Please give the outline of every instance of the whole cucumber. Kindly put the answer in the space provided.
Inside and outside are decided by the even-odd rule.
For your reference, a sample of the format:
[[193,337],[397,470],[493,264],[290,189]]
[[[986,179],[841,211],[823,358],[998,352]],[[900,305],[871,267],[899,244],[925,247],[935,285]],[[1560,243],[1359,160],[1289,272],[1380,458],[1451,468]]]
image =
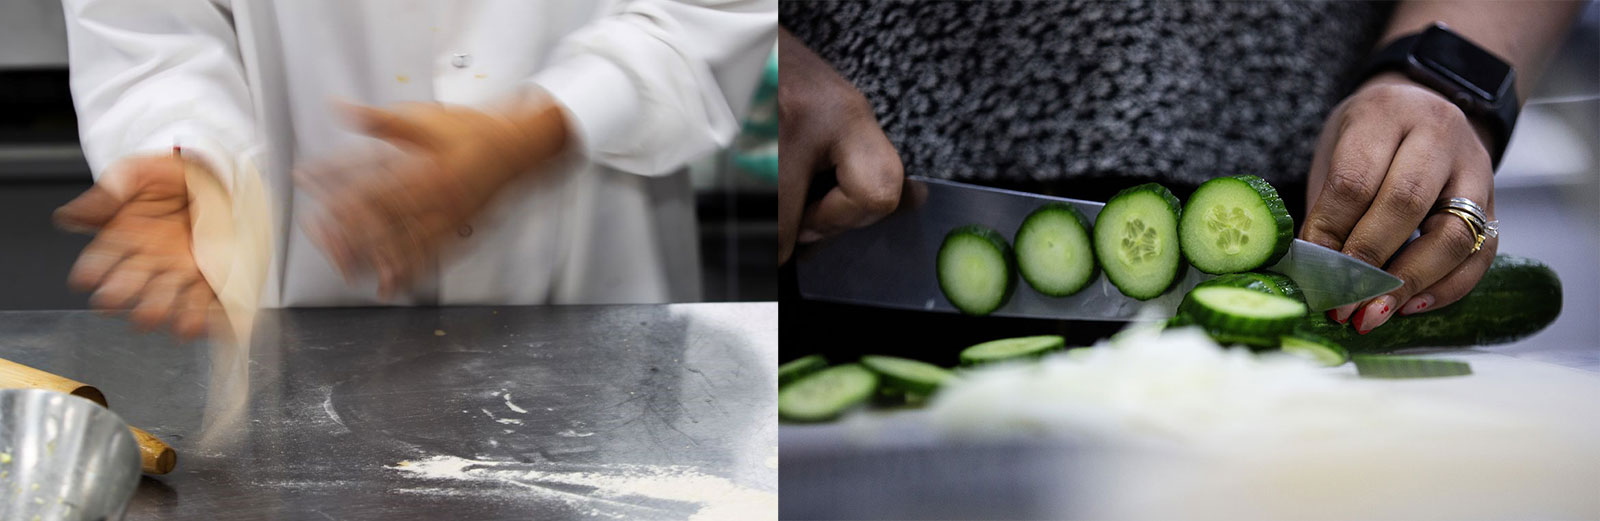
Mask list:
[[1381,353],[1416,347],[1460,347],[1510,343],[1531,335],[1545,328],[1558,317],[1562,304],[1562,287],[1556,273],[1546,265],[1536,260],[1500,254],[1474,289],[1460,300],[1442,309],[1411,315],[1396,315],[1385,324],[1361,336],[1352,326],[1340,324],[1319,313],[1308,314],[1301,326],[1303,330],[1325,337],[1345,347],[1351,353]]

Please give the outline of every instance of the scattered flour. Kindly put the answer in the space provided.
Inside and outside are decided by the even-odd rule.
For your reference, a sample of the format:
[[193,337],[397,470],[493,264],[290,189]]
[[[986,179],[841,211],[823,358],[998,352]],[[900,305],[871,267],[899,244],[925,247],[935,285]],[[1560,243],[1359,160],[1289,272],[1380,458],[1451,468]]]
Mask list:
[[[638,518],[642,512],[654,511],[653,507],[635,504],[638,499],[687,503],[697,507],[691,521],[736,520],[771,518],[777,516],[777,493],[743,487],[725,478],[704,474],[686,466],[605,465],[590,471],[563,471],[542,469],[540,464],[505,461],[474,460],[445,455],[439,455],[416,461],[405,461],[386,467],[424,480],[487,483],[520,488],[544,498],[562,501],[571,506],[585,508],[589,514],[619,518]],[[439,487],[397,488],[402,493],[448,495],[466,494],[468,489]],[[592,488],[587,494],[579,494],[550,487],[553,485]]]
[[528,411],[512,402],[511,398],[511,394],[509,392],[505,392],[503,396],[506,405],[510,409],[515,412],[520,413],[527,413]]
[[495,420],[499,423],[511,425],[523,425],[524,423],[522,420],[514,418],[500,418]]
[[578,432],[572,429],[568,429],[557,433],[558,436],[573,438],[589,437],[595,434],[592,432]]

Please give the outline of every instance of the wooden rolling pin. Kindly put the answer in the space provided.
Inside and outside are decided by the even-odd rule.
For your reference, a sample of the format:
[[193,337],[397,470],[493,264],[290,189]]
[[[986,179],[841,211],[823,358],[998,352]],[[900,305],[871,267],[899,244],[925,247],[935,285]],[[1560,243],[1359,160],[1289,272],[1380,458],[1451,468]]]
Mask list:
[[[67,378],[0,358],[0,388],[28,388],[43,389],[66,393],[85,398],[109,409],[109,405],[102,392],[96,388]],[[167,474],[176,466],[176,452],[167,444],[144,430],[129,426],[139,446],[142,472],[149,474]]]

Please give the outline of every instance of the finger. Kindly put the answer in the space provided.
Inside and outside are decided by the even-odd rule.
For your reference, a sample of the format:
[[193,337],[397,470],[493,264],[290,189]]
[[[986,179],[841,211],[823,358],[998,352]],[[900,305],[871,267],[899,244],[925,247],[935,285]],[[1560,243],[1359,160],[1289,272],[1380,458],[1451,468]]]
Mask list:
[[152,330],[164,323],[171,314],[181,292],[185,291],[188,285],[196,282],[175,269],[155,274],[146,286],[137,303],[130,312],[128,318],[138,328],[145,331]]
[[427,142],[429,134],[424,126],[416,120],[404,116],[397,112],[374,107],[354,104],[341,103],[336,105],[357,128],[374,137],[395,143],[421,146]]
[[216,302],[215,297],[209,285],[202,280],[187,286],[181,295],[177,304],[176,314],[173,320],[173,331],[181,340],[191,340],[205,334],[213,308]]
[[80,255],[69,272],[68,281],[69,288],[79,291],[89,291],[99,286],[109,272],[126,258],[138,251],[138,241],[129,233],[118,231],[105,231],[96,236]]
[[1400,314],[1405,315],[1420,313],[1442,308],[1454,303],[1468,294],[1482,278],[1493,263],[1498,244],[1498,238],[1488,238],[1480,251],[1471,255],[1468,259],[1431,286],[1423,290],[1409,300],[1401,307]]
[[898,206],[904,182],[903,167],[897,152],[875,123],[862,131],[847,135],[832,147],[832,159],[836,169],[837,186],[809,208],[796,239],[801,243],[813,242],[852,229],[870,225],[891,213]]
[[1325,175],[1301,232],[1301,239],[1336,250],[1343,250],[1345,241],[1356,224],[1370,206],[1394,157],[1403,135],[1402,129],[1383,118],[1363,118],[1358,115],[1347,115],[1332,150]]
[[92,307],[105,310],[118,310],[128,308],[143,291],[148,283],[157,272],[148,262],[135,258],[130,258],[116,265],[90,297],[90,303]]
[[124,201],[102,186],[94,185],[87,190],[53,212],[52,219],[56,226],[73,233],[90,233],[101,228],[120,210]]
[[[1432,296],[1413,302],[1418,292],[1433,285],[1463,264],[1470,256],[1477,237],[1472,227],[1461,218],[1448,212],[1436,212],[1423,222],[1422,234],[1389,263],[1388,271],[1403,280],[1402,286],[1387,294],[1372,300],[1356,313],[1362,316],[1354,322],[1358,333],[1363,333],[1381,325],[1396,313],[1401,312],[1406,304],[1425,308],[1436,304],[1428,302]],[[1458,174],[1451,177],[1436,199],[1463,197],[1486,205],[1485,213],[1492,219],[1492,173],[1487,163],[1481,164],[1457,161]]]
[[[1440,192],[1451,178],[1453,163],[1450,158],[1450,149],[1426,131],[1414,130],[1404,137],[1382,180],[1378,193],[1344,242],[1341,252],[1375,266],[1384,266],[1394,254],[1410,237],[1441,198]],[[1457,188],[1468,192],[1462,195],[1479,201],[1484,200],[1480,191],[1487,187],[1470,185]],[[1463,250],[1448,266],[1453,266],[1466,257]]]
[[805,209],[807,193],[821,153],[808,141],[794,137],[795,131],[780,134],[779,174],[778,185],[779,194],[778,207],[778,235],[779,243],[778,260],[779,264],[785,263],[792,254]]

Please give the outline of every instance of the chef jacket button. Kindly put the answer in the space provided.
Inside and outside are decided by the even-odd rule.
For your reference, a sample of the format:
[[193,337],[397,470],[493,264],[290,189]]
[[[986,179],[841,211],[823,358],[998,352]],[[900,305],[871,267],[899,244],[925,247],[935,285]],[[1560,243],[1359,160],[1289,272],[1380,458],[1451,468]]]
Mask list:
[[473,233],[473,229],[471,225],[463,225],[458,228],[457,232],[458,236],[465,238],[466,237],[470,237]]
[[456,53],[452,55],[451,62],[452,65],[457,68],[464,68],[470,66],[472,61],[471,55],[466,53]]

